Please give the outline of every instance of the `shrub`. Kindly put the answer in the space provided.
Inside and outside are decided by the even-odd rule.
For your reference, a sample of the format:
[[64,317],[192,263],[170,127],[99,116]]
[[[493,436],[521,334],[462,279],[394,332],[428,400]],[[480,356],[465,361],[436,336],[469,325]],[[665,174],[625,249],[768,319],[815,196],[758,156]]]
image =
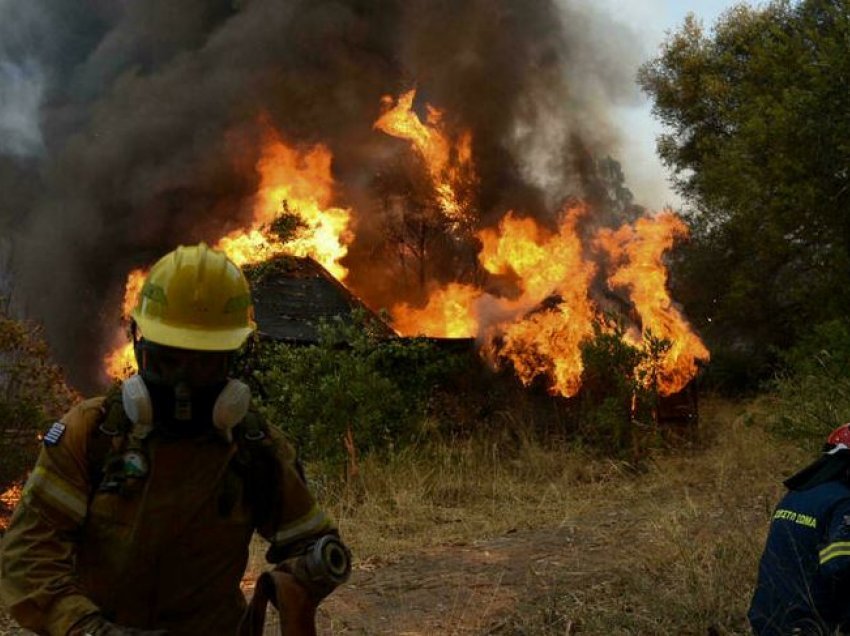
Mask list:
[[22,477],[33,464],[38,452],[37,434],[43,431],[45,420],[57,417],[69,407],[76,397],[72,390],[66,385],[61,370],[52,361],[40,328],[33,323],[12,319],[0,298],[0,443],[3,460],[0,464],[0,492]]
[[595,326],[594,338],[585,342],[582,347],[582,357],[584,365],[582,390],[580,396],[580,430],[585,438],[600,450],[617,455],[631,454],[632,460],[639,460],[644,446],[657,432],[654,413],[658,396],[657,377],[661,357],[670,346],[669,342],[647,334],[640,348],[626,342],[623,325],[616,323]]
[[368,321],[363,314],[357,314],[353,325],[338,319],[320,324],[320,342],[314,346],[298,346],[276,343],[262,344],[253,377],[260,386],[261,408],[270,421],[281,427],[295,441],[304,458],[340,464],[355,454],[390,451],[415,441],[419,436],[432,392],[457,372],[461,363],[458,356],[441,352],[425,339],[388,339],[379,337],[369,327]]
[[846,321],[831,321],[817,326],[786,353],[782,356],[784,368],[771,385],[777,396],[775,411],[771,419],[771,428],[778,435],[795,440],[806,447],[814,449],[820,446],[828,433],[834,428],[850,420],[850,324]]

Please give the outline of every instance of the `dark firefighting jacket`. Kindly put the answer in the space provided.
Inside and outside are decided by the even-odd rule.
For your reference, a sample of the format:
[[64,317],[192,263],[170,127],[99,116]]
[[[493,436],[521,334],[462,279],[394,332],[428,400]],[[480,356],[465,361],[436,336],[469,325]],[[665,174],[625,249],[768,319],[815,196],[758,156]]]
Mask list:
[[[267,459],[262,484],[252,484],[252,461],[240,443],[227,441],[215,432],[187,438],[150,434],[138,456],[126,456],[126,448],[116,448],[106,463],[114,462],[116,452],[138,469],[136,477],[116,483],[107,469],[92,465],[91,449],[106,414],[102,397],[79,404],[46,434],[45,443],[0,547],[0,596],[14,618],[23,626],[43,635],[64,636],[72,625],[86,615],[97,612],[127,627],[167,629],[172,636],[233,634],[246,603],[239,585],[248,559],[249,544],[255,529],[272,544],[270,553],[285,554],[286,547],[333,530],[333,524],[317,506],[297,468],[293,450],[275,429],[266,430],[250,454]],[[121,436],[110,442],[122,447]]]
[[748,616],[755,633],[761,636],[832,634],[839,628],[846,632],[850,625],[850,487],[842,480],[833,480],[806,490],[791,490],[782,499],[774,513],[759,568],[758,580]]

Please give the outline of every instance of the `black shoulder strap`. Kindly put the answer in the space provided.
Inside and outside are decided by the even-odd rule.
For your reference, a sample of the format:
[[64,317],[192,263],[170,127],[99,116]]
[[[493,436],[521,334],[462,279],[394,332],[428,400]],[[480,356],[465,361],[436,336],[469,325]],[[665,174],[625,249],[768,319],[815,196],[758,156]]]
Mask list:
[[107,471],[107,464],[111,456],[123,446],[132,423],[124,412],[121,396],[120,384],[108,393],[102,406],[98,424],[92,431],[88,441],[87,454],[87,460],[89,475],[90,497],[97,491]]
[[276,507],[273,499],[278,491],[279,470],[276,457],[268,430],[268,424],[258,412],[252,409],[234,430],[234,438],[237,444],[236,469],[244,480],[245,498],[252,511],[255,526],[260,526],[268,522]]

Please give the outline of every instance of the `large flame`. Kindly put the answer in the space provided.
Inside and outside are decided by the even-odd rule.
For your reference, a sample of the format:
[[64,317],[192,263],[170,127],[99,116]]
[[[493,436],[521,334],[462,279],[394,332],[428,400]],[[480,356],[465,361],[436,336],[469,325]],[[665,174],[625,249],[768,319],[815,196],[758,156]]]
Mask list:
[[496,229],[483,230],[478,236],[483,246],[479,259],[483,267],[493,274],[508,275],[516,278],[519,296],[504,298],[483,292],[475,286],[452,284],[437,290],[430,296],[425,307],[415,310],[406,305],[393,307],[394,326],[403,334],[424,333],[442,336],[482,336],[486,341],[486,353],[496,364],[510,364],[522,382],[528,385],[539,376],[547,377],[551,392],[566,396],[574,395],[581,384],[582,365],[580,344],[593,333],[594,308],[588,296],[588,289],[596,268],[583,259],[583,247],[577,231],[577,223],[588,210],[583,205],[565,209],[558,233],[547,231],[531,219],[523,219],[510,212]]
[[[260,184],[255,199],[252,224],[248,230],[237,230],[222,238],[215,247],[222,250],[239,265],[262,262],[281,254],[313,257],[339,280],[345,280],[348,271],[341,264],[352,237],[349,229],[351,210],[331,206],[334,184],[331,169],[332,155],[324,145],[318,145],[303,152],[286,145],[275,130],[268,128],[265,145],[256,167],[260,177]],[[284,209],[297,216],[301,224],[295,235],[284,242],[270,230],[270,226]]]
[[494,274],[516,273],[520,280],[524,298],[535,305],[564,286],[573,286],[573,282],[567,279],[578,277],[587,284],[594,271],[594,266],[585,263],[582,255],[583,249],[581,240],[577,233],[577,222],[588,212],[585,205],[575,205],[564,210],[558,233],[553,233],[539,226],[534,220],[529,218],[522,219],[509,212],[500,223],[498,230],[484,230],[478,234],[483,246],[479,259],[484,268]]
[[[596,244],[608,252],[616,268],[607,280],[614,289],[625,289],[640,318],[643,334],[669,341],[670,348],[660,356],[657,381],[660,392],[665,395],[681,391],[697,371],[697,362],[709,360],[709,352],[697,335],[693,332],[678,307],[674,305],[667,288],[667,271],[662,259],[664,253],[672,247],[675,240],[688,236],[688,228],[680,218],[670,211],[655,216],[638,219],[633,225],[625,225],[617,230],[602,230],[597,235]],[[642,346],[642,340],[628,334],[634,346]]]
[[[395,327],[402,333],[441,336],[474,335],[485,342],[485,351],[496,364],[510,364],[526,385],[541,376],[547,377],[551,392],[569,397],[579,391],[583,369],[581,344],[593,336],[595,324],[605,325],[607,320],[591,299],[596,266],[585,259],[585,247],[577,229],[579,220],[589,212],[584,204],[565,210],[558,231],[553,234],[532,221],[508,212],[497,229],[484,230],[477,235],[482,245],[478,261],[492,275],[513,277],[520,293],[509,298],[488,294],[476,286],[452,283],[433,290],[424,307],[415,308],[403,303],[392,308]],[[644,347],[647,333],[670,342],[670,348],[662,354],[656,381],[662,395],[680,391],[697,372],[697,361],[708,360],[708,351],[671,300],[666,288],[667,274],[662,258],[675,239],[687,235],[686,225],[670,212],[613,230],[600,231],[594,245],[606,248],[616,269],[606,277],[613,290],[627,293],[642,323],[626,335],[632,345]],[[471,174],[471,137],[466,135],[453,147],[443,125],[443,112],[429,105],[427,123],[423,123],[413,111],[414,89],[396,99],[384,96],[382,114],[373,127],[388,134],[408,140],[425,164],[446,217],[458,223],[472,220],[457,198],[457,187],[466,169]]]
[[424,162],[434,187],[439,206],[449,221],[458,225],[470,223],[470,213],[458,190],[463,180],[474,178],[472,159],[472,137],[469,131],[462,132],[454,145],[443,121],[444,115],[442,111],[430,105],[426,105],[427,113],[426,123],[422,122],[412,108],[416,93],[414,89],[402,94],[396,101],[390,96],[382,97],[382,113],[374,124],[374,128],[392,136],[407,140]]
[[479,327],[479,322],[475,308],[477,301],[482,296],[482,292],[474,286],[452,283],[445,287],[437,289],[430,296],[427,304],[424,308],[416,309],[405,303],[399,304],[392,308],[393,323],[396,329],[402,333],[413,335],[423,334],[435,337],[457,338],[476,337]]
[[[120,343],[104,358],[105,371],[109,378],[116,379],[124,378],[136,372],[136,361],[132,342],[127,342],[127,334],[123,328],[115,339]],[[132,311],[136,305],[147,274],[147,269],[138,268],[133,270],[128,274],[122,306],[122,319],[126,324],[129,320]]]
[[[514,278],[520,294],[507,298],[487,294],[477,287],[453,283],[434,291],[420,310],[402,304],[393,308],[394,325],[403,334],[425,333],[434,336],[473,335],[483,340],[486,354],[497,365],[509,364],[525,385],[543,376],[553,394],[570,397],[580,390],[583,368],[581,345],[594,335],[594,324],[606,325],[606,318],[592,299],[592,285],[598,268],[585,257],[585,247],[577,227],[589,210],[582,204],[566,209],[557,232],[548,231],[533,220],[508,213],[496,229],[484,230],[478,234],[482,247],[478,260],[489,273]],[[605,278],[613,291],[624,293],[634,306],[641,324],[626,333],[626,341],[637,347],[646,347],[646,334],[669,342],[671,347],[660,355],[656,381],[663,396],[680,390],[696,375],[698,362],[708,360],[708,351],[672,301],[666,287],[667,273],[662,257],[676,239],[688,235],[684,222],[673,213],[663,213],[614,230],[599,230],[592,244],[608,252],[613,270]]]
[[[502,273],[509,269],[519,277],[523,294],[516,307],[523,312],[510,322],[492,327],[490,351],[497,361],[510,362],[522,383],[529,384],[539,376],[547,377],[551,393],[569,397],[580,389],[583,367],[580,344],[592,335],[595,313],[588,292],[596,267],[584,259],[582,243],[576,226],[587,210],[585,206],[575,206],[566,210],[556,235],[546,232],[529,219],[519,220],[510,215],[500,224],[498,236],[488,231],[480,235],[484,247],[481,256],[482,264],[492,273]],[[529,306],[539,307],[534,312],[526,312]],[[540,305],[548,297],[550,302]]]
[[[341,263],[352,237],[349,228],[351,217],[350,210],[331,206],[334,184],[331,169],[332,155],[326,147],[318,145],[302,152],[285,144],[274,130],[267,128],[264,147],[256,166],[261,181],[254,200],[252,221],[249,228],[234,231],[219,239],[214,248],[224,251],[237,264],[244,265],[262,262],[282,254],[313,257],[339,280],[345,280],[348,271]],[[111,379],[124,378],[136,371],[132,343],[127,343],[124,330],[116,336],[117,345],[104,359],[104,370]],[[123,317],[126,322],[135,304],[147,271],[138,268],[129,274],[125,288]],[[284,210],[298,217],[299,225],[293,236],[284,241],[273,231],[272,224]]]

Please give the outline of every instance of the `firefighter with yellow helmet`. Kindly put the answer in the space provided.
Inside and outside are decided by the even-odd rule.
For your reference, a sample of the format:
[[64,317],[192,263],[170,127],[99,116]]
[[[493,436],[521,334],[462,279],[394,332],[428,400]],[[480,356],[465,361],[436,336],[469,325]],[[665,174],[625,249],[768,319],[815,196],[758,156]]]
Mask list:
[[255,530],[271,543],[266,560],[297,576],[295,587],[315,604],[347,577],[350,567],[347,549],[338,541],[333,523],[318,506],[305,484],[291,446],[253,410],[248,386],[227,376],[235,353],[255,329],[250,288],[241,270],[222,253],[202,245],[176,248],[150,269],[133,315],[135,350],[139,371],[106,397],[83,401],[50,427],[43,439],[43,447],[0,548],[0,596],[14,618],[25,628],[52,636],[196,635],[235,634],[246,607],[240,584],[247,563],[249,543]]

